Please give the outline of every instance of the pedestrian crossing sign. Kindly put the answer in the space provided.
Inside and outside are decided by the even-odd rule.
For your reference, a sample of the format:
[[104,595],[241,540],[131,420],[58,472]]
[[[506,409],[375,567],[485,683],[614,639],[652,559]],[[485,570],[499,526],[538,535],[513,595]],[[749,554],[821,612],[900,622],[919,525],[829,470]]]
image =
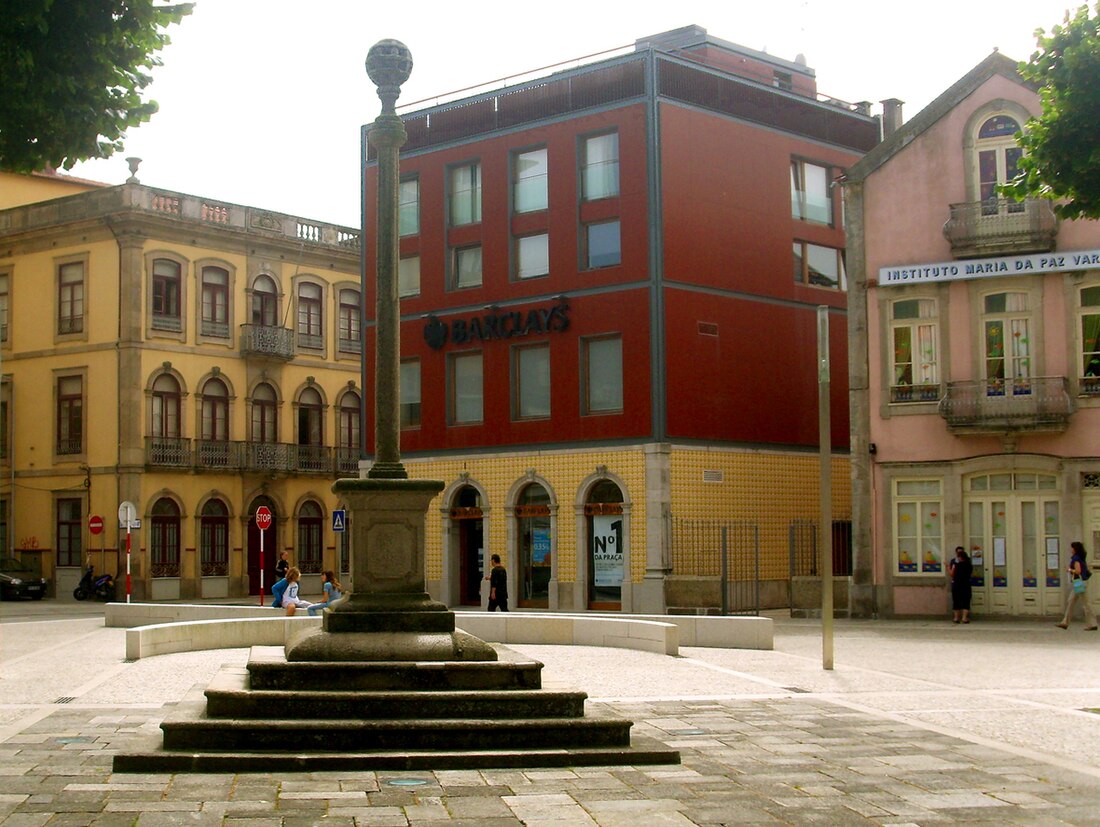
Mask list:
[[335,532],[341,532],[345,531],[346,523],[346,510],[342,509],[337,509],[332,512],[332,530]]

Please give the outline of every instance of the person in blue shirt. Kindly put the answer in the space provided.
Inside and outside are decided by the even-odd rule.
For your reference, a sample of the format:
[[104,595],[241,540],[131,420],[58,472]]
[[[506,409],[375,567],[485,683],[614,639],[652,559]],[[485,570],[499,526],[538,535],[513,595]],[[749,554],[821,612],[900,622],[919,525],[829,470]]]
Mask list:
[[342,596],[342,586],[335,577],[334,572],[330,570],[325,570],[322,575],[323,593],[323,597],[321,601],[309,605],[307,610],[309,615],[314,616],[317,612],[322,610],[327,606]]

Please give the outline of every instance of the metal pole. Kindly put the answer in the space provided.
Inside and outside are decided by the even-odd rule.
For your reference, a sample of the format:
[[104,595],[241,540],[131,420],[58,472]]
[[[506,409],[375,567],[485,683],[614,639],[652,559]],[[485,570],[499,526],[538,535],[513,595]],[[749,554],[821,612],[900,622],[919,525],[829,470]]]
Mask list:
[[817,310],[819,401],[820,517],[819,523],[822,582],[821,588],[822,640],[822,665],[825,670],[833,670],[833,609],[831,473],[830,373],[828,307],[821,304]]
[[126,601],[129,605],[131,601],[131,520],[128,515],[126,526]]
[[259,532],[260,536],[259,561],[260,573],[260,584],[259,605],[262,607],[264,603],[264,540],[266,532],[262,527]]
[[721,558],[720,577],[721,599],[721,613],[724,617],[729,614],[728,583],[728,526],[722,526],[721,531]]

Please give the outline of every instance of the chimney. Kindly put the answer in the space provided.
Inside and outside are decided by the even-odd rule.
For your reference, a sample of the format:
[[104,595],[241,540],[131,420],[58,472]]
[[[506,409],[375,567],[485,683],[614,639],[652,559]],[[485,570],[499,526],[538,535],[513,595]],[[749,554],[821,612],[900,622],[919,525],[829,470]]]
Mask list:
[[883,140],[887,139],[899,129],[903,122],[903,116],[902,109],[904,102],[896,98],[890,98],[881,101],[883,108],[882,124]]

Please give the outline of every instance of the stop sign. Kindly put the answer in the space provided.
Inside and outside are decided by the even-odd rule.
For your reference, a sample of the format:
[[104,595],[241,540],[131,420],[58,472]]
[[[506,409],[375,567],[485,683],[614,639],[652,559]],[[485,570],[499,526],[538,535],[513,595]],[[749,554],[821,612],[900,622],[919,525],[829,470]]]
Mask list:
[[272,514],[269,508],[265,506],[259,506],[255,513],[255,519],[257,527],[261,530],[265,530],[269,528],[272,522]]
[[88,525],[89,530],[93,535],[97,535],[102,532],[104,525],[102,517],[97,515],[93,515],[89,517]]

